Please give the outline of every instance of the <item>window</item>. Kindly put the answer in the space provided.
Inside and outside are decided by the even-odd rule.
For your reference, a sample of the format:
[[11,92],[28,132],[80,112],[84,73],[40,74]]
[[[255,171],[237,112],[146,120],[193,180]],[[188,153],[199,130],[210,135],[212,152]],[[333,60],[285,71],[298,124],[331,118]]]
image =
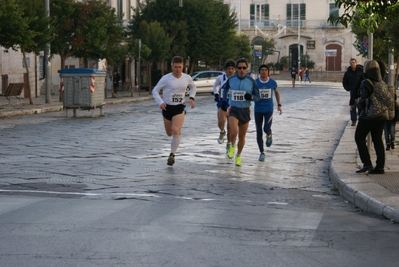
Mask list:
[[[339,7],[334,3],[330,3],[329,6],[329,16],[336,18],[340,17],[339,16]],[[336,28],[337,27],[341,27],[341,24],[335,25],[334,25],[330,22],[325,22],[325,25],[331,28],[332,27]]]
[[329,6],[329,15],[333,17],[339,17],[339,8],[337,7],[335,3],[330,3]]
[[45,69],[44,64],[45,66],[44,59],[45,59],[44,56],[39,56],[39,80],[41,80],[45,78]]
[[299,11],[298,8],[298,4],[287,4],[287,14],[286,12],[287,18],[287,27],[298,27],[298,14],[300,10],[300,23],[301,28],[302,26],[303,28],[306,20],[306,4],[300,4],[300,9]]
[[251,4],[250,7],[250,27],[259,26],[265,27],[269,26],[269,4],[258,5],[256,4]]

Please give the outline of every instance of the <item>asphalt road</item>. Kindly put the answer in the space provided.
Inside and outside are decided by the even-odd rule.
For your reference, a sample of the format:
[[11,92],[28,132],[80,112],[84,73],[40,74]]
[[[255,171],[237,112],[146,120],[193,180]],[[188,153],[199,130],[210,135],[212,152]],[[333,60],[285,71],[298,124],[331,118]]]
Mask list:
[[62,112],[7,118],[0,123],[0,266],[253,266],[397,266],[399,226],[379,217],[361,212],[340,196],[329,181],[328,170],[332,155],[349,117],[347,110],[348,96],[339,84],[312,83],[293,88],[281,85],[283,115],[274,115],[273,130],[273,146],[267,149],[265,162],[257,162],[259,152],[256,145],[254,121],[251,121],[243,154],[243,167],[237,167],[225,155],[225,146],[217,143],[216,107],[211,95],[205,94],[196,97],[197,108],[188,111],[182,133],[182,139],[173,168],[166,165],[170,142],[164,131],[160,112],[154,101],[150,101],[106,107],[104,117],[92,118],[89,111],[86,116],[65,118]]

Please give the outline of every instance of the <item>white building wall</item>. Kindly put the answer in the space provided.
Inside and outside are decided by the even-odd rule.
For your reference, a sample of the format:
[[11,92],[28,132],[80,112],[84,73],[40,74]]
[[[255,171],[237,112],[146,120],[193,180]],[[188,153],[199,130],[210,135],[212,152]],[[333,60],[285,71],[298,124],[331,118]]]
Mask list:
[[[8,83],[24,83],[24,77],[26,70],[23,64],[23,54],[18,51],[13,50],[8,48],[0,47],[0,67],[1,75],[8,75]],[[40,96],[40,88],[44,80],[39,80],[39,57],[32,53],[26,53],[26,57],[28,62],[29,79],[29,83],[32,97]],[[5,92],[6,88],[3,88],[0,80],[1,93]],[[23,93],[22,93],[22,97],[29,97]],[[37,85],[35,84],[37,79]]]
[[[224,3],[230,5],[231,9],[237,13],[237,17],[240,21],[239,26],[244,33],[249,36],[251,42],[255,37],[272,38],[275,42],[275,49],[280,52],[280,58],[284,56],[289,56],[289,46],[298,44],[298,28],[294,27],[290,28],[287,23],[287,4],[306,4],[306,21],[301,22],[300,36],[300,45],[303,46],[303,54],[307,53],[311,60],[315,62],[315,69],[326,70],[326,59],[325,52],[328,45],[335,44],[340,45],[342,53],[339,56],[341,61],[340,70],[345,70],[351,57],[356,58],[360,63],[364,62],[364,58],[358,56],[358,51],[352,46],[356,39],[349,29],[330,25],[327,21],[330,13],[329,4],[335,0],[236,0],[224,0]],[[250,21],[250,4],[260,5],[269,4],[269,26],[265,27],[263,21]],[[307,48],[307,41],[315,41],[316,46],[314,50]],[[267,57],[267,62],[277,62],[278,54]],[[339,15],[343,14],[343,9],[341,8]],[[254,25],[258,26],[257,29]]]

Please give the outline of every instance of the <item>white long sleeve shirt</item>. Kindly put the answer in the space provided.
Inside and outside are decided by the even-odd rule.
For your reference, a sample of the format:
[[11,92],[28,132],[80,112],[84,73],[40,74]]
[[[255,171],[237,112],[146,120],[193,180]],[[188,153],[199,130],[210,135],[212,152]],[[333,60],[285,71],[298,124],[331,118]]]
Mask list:
[[[162,77],[154,88],[152,92],[154,99],[158,105],[165,103],[168,105],[175,105],[184,104],[185,100],[185,96],[186,88],[189,87],[190,91],[189,97],[195,98],[196,92],[196,87],[192,79],[192,77],[185,73],[182,73],[182,77],[176,78],[172,73],[168,73]],[[160,94],[161,89],[162,91],[162,98]]]

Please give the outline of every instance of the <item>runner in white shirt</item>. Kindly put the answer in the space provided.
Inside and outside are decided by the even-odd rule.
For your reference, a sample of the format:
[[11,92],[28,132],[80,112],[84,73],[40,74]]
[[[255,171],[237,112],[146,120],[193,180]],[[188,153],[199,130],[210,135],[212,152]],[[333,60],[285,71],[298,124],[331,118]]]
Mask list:
[[[218,139],[218,143],[221,144],[224,142],[224,138],[226,135],[225,126],[227,119],[227,113],[221,109],[221,104],[223,101],[223,85],[226,83],[227,79],[235,74],[235,61],[231,59],[228,59],[225,63],[224,67],[225,73],[217,77],[213,86],[213,88],[217,109],[218,107],[217,114],[218,122],[218,126],[220,130],[219,138]],[[226,143],[229,143],[229,139],[228,142]],[[227,137],[228,139],[228,134]]]
[[[185,94],[187,85],[190,89],[189,103],[192,109],[195,107],[194,98],[196,94],[196,87],[191,77],[183,72],[183,58],[179,56],[175,56],[172,60],[172,73],[167,74],[162,77],[154,88],[152,92],[154,99],[161,109],[166,133],[168,136],[172,136],[171,145],[171,151],[166,164],[172,166],[175,162],[175,154],[180,143],[180,131],[184,123],[185,107]],[[159,93],[162,89],[163,94],[162,99]]]

